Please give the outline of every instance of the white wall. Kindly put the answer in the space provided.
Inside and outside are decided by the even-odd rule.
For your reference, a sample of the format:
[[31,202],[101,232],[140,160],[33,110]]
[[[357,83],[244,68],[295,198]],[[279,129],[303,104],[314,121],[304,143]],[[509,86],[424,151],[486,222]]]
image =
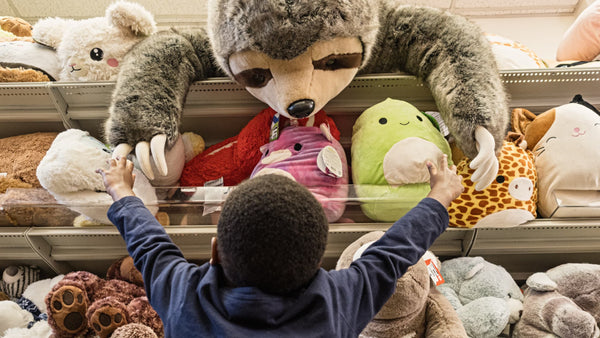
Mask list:
[[526,17],[472,18],[471,20],[479,25],[486,32],[502,36],[519,42],[535,52],[538,56],[547,61],[554,61],[557,47],[565,32],[575,19],[575,16],[554,16],[550,17]]

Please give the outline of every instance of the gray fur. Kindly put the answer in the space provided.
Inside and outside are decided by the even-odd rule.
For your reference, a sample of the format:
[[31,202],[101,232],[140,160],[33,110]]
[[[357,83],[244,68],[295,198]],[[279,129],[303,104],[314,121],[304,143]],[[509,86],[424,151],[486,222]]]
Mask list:
[[204,31],[185,34],[171,32],[154,35],[138,45],[124,62],[117,83],[106,126],[107,140],[113,145],[125,142],[133,146],[140,141],[147,141],[157,133],[167,133],[170,143],[176,139],[183,105],[190,82],[219,74],[216,62],[229,74],[227,61],[231,53],[247,48],[258,50],[276,59],[291,59],[305,51],[308,46],[318,40],[336,37],[359,36],[364,46],[363,73],[386,73],[403,70],[416,75],[428,84],[446,124],[466,155],[473,158],[477,153],[474,137],[474,129],[480,125],[489,130],[495,138],[496,150],[500,150],[508,125],[509,110],[506,97],[489,44],[478,27],[463,18],[430,8],[401,5],[392,0],[212,0],[210,4],[209,39]]
[[321,0],[317,1],[295,0],[223,0],[209,2],[209,12],[208,33],[218,64],[231,76],[228,62],[229,56],[236,52],[248,49],[262,52],[275,59],[291,59],[303,53],[315,42],[327,40],[337,37],[359,37],[364,47],[364,60],[368,59],[379,28],[379,2],[371,0]]

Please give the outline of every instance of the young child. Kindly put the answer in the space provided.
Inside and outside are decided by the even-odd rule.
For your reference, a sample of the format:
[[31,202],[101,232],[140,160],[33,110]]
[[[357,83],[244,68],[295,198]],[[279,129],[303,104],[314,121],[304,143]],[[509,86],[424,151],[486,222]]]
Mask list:
[[449,168],[445,155],[437,165],[427,163],[430,173],[431,193],[413,209],[393,225],[382,238],[368,248],[347,270],[325,271],[320,265],[327,241],[328,225],[322,206],[307,189],[286,177],[274,175],[260,176],[244,182],[231,192],[224,204],[217,228],[217,238],[212,238],[212,257],[209,263],[199,266],[187,262],[178,247],[174,245],[163,228],[133,193],[133,164],[122,157],[111,161],[109,170],[97,170],[103,177],[108,192],[115,201],[108,212],[108,217],[117,227],[126,242],[128,251],[143,276],[148,299],[163,321],[166,337],[284,337],[357,337],[393,293],[398,278],[418,260],[448,225],[447,207],[462,191],[461,177],[456,174],[456,167]]

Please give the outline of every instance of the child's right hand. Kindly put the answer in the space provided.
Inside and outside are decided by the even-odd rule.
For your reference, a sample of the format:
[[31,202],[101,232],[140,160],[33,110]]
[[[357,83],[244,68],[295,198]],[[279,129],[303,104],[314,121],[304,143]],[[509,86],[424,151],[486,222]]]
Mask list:
[[124,157],[119,157],[116,159],[109,159],[109,169],[105,170],[101,169],[97,169],[96,172],[102,175],[103,180],[107,193],[116,201],[126,196],[135,196],[133,189],[132,191],[135,178],[135,174],[133,174],[133,163]]
[[454,165],[449,168],[447,155],[444,154],[438,166],[429,161],[426,163],[430,174],[430,182],[431,190],[427,197],[433,198],[439,201],[443,205],[448,208],[452,201],[458,197],[463,192],[464,188],[462,184],[462,176],[457,174],[456,166]]

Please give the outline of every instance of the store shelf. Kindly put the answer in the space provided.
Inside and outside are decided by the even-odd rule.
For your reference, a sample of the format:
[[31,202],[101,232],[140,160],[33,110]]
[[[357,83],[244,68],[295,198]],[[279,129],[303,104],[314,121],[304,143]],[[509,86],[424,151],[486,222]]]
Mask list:
[[[433,245],[432,250],[441,257],[472,256],[483,256],[490,261],[505,267],[517,278],[525,278],[530,274],[565,262],[586,262],[600,264],[600,218],[594,219],[537,219],[517,227],[497,229],[448,229]],[[108,107],[114,86],[114,82],[78,83],[51,82],[47,83],[0,83],[0,137],[4,137],[38,131],[61,131],[67,128],[81,128],[101,139],[103,122],[108,116]],[[85,270],[100,274],[116,259],[126,254],[125,244],[115,227],[76,228],[66,224],[60,227],[36,227],[0,228],[0,268],[9,264],[36,264],[49,274],[77,270]],[[255,115],[266,106],[252,96],[243,88],[227,79],[221,78],[194,83],[190,88],[183,115],[184,131],[193,131],[203,136],[209,145],[236,134]],[[502,78],[510,97],[510,106],[526,108],[537,113],[569,102],[575,94],[580,94],[593,105],[600,106],[600,69],[545,69],[532,71],[502,71]],[[422,110],[436,110],[435,104],[427,87],[413,76],[384,74],[375,76],[359,76],[337,97],[324,108],[335,121],[342,134],[342,143],[348,150],[354,121],[364,109],[388,97],[406,100]],[[216,227],[201,220],[193,225],[166,227],[167,231],[188,259],[199,262],[207,260],[210,255],[210,240],[216,233]],[[376,230],[386,230],[391,223],[375,223],[356,217],[356,223],[336,223],[330,225],[329,240],[324,259],[325,267],[331,268],[347,245],[364,234]]]

